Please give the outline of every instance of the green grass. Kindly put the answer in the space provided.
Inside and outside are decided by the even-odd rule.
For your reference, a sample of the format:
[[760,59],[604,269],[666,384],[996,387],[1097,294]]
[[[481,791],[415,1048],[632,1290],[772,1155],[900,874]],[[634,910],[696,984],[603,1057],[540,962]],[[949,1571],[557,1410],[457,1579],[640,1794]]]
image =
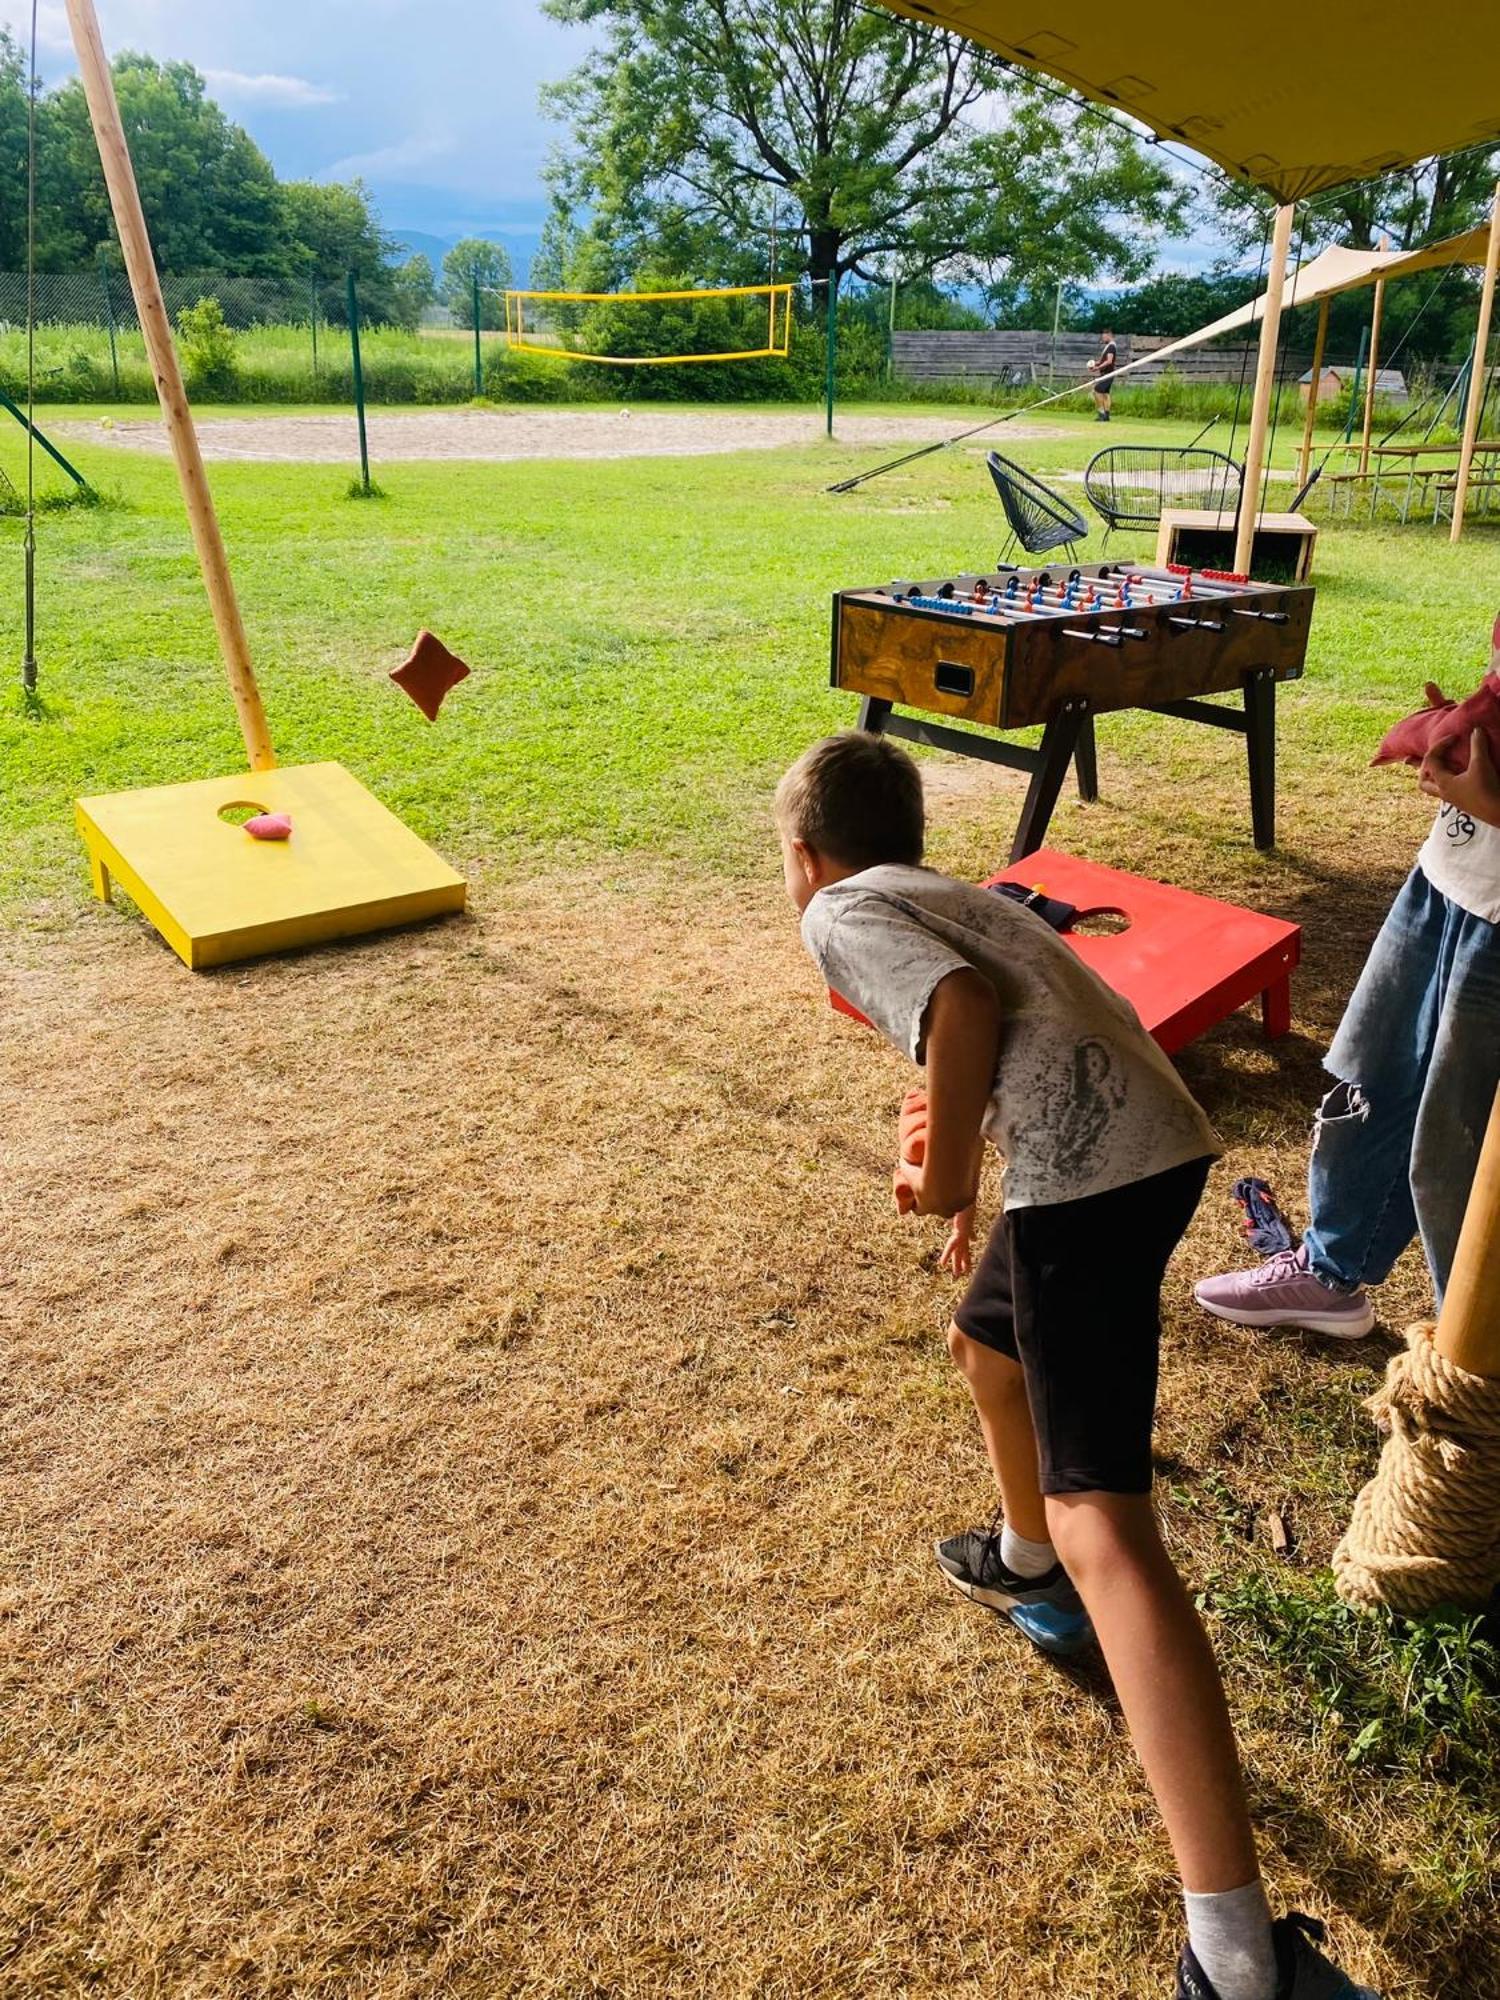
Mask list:
[[[993,559],[1002,523],[975,450],[939,453],[841,498],[823,492],[828,481],[891,454],[836,446],[738,456],[601,462],[372,466],[387,496],[378,508],[344,505],[349,473],[331,466],[215,465],[211,474],[280,757],[342,759],[426,835],[471,861],[642,850],[731,871],[760,866],[761,821],[772,776],[810,737],[851,720],[851,702],[827,688],[827,613],[834,588]],[[9,903],[83,892],[69,808],[74,795],[236,769],[241,751],[170,463],[74,443],[81,469],[125,504],[48,518],[39,526],[39,699],[28,704],[13,681],[0,700],[0,780],[7,826],[0,893]],[[1332,755],[1353,771],[1434,668],[1458,685],[1477,679],[1494,601],[1494,532],[1480,527],[1460,549],[1423,528],[1337,528],[1323,536],[1308,680],[1288,698],[1283,759],[1288,772]],[[472,663],[474,675],[432,727],[384,679],[425,623]],[[1082,421],[1022,452],[1044,474],[1083,464],[1099,433]],[[20,589],[0,593],[0,659],[20,659]],[[1160,736],[1159,725],[1135,716],[1110,723],[1111,740],[1129,750]],[[19,580],[21,523],[0,520],[0,563]],[[1118,422],[1112,440],[1172,436],[1172,426]],[[20,435],[0,431],[0,461],[20,483]]]

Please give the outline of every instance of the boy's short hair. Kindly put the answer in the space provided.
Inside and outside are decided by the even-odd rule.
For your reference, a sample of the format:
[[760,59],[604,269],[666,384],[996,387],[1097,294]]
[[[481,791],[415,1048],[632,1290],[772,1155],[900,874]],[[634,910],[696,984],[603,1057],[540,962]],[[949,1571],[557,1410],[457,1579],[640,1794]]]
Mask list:
[[924,851],[925,816],[921,778],[914,760],[895,744],[869,731],[851,730],[824,739],[810,748],[783,776],[775,797],[776,819],[782,830],[843,866],[859,869],[887,863],[919,865]]

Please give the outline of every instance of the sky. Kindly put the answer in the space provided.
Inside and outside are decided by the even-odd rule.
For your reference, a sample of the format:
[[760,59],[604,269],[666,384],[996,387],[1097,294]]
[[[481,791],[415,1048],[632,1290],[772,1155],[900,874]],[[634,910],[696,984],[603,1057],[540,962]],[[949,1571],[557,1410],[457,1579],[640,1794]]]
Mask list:
[[[95,0],[104,41],[111,54],[134,48],[163,60],[185,58],[205,73],[213,97],[254,137],[282,179],[364,179],[374,192],[383,222],[396,236],[411,228],[449,239],[472,233],[506,243],[523,269],[545,212],[539,173],[555,130],[538,110],[539,85],[567,74],[587,49],[586,31],[561,27],[542,14],[540,0]],[[39,18],[39,67],[44,83],[57,82],[76,67],[61,0],[42,0]],[[0,0],[0,19],[25,47],[29,37],[29,0]]]
[[[540,175],[548,147],[559,132],[539,111],[539,87],[573,69],[588,47],[587,30],[559,26],[543,14],[541,0],[95,0],[106,48],[114,55],[126,49],[193,62],[228,115],[247,129],[283,179],[365,180],[386,228],[399,239],[409,230],[450,241],[471,234],[504,243],[522,283],[546,211]],[[75,69],[62,0],[39,0],[39,66],[44,83],[56,83]],[[1177,269],[1202,268],[1219,250],[1215,243],[1164,243],[1162,265]],[[26,48],[29,35],[29,0],[0,0],[0,19]]]

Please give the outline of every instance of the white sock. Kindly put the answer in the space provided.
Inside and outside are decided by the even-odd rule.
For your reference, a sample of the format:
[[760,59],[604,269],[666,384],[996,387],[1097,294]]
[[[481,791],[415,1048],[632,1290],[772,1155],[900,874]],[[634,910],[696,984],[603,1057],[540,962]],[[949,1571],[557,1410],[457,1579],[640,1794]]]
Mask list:
[[1271,1932],[1271,1919],[1263,1882],[1259,1878],[1239,1889],[1213,1894],[1184,1893],[1191,1951],[1221,2000],[1275,2000],[1278,1976]]
[[1007,1525],[1003,1525],[1001,1534],[1000,1559],[1005,1568],[1016,1576],[1029,1579],[1041,1576],[1053,1567],[1057,1560],[1054,1545],[1049,1541],[1033,1541],[1020,1537]]

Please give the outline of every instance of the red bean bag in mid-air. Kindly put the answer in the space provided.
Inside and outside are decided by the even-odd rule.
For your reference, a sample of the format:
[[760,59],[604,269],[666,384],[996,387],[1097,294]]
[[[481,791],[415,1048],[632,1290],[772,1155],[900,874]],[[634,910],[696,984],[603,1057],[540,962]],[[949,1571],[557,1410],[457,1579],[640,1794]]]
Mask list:
[[1500,673],[1490,672],[1476,692],[1461,702],[1447,701],[1430,705],[1403,719],[1385,736],[1372,762],[1377,765],[1395,762],[1420,763],[1437,744],[1447,742],[1444,760],[1454,772],[1466,771],[1470,758],[1470,736],[1475,728],[1484,730],[1495,765],[1500,769]]

